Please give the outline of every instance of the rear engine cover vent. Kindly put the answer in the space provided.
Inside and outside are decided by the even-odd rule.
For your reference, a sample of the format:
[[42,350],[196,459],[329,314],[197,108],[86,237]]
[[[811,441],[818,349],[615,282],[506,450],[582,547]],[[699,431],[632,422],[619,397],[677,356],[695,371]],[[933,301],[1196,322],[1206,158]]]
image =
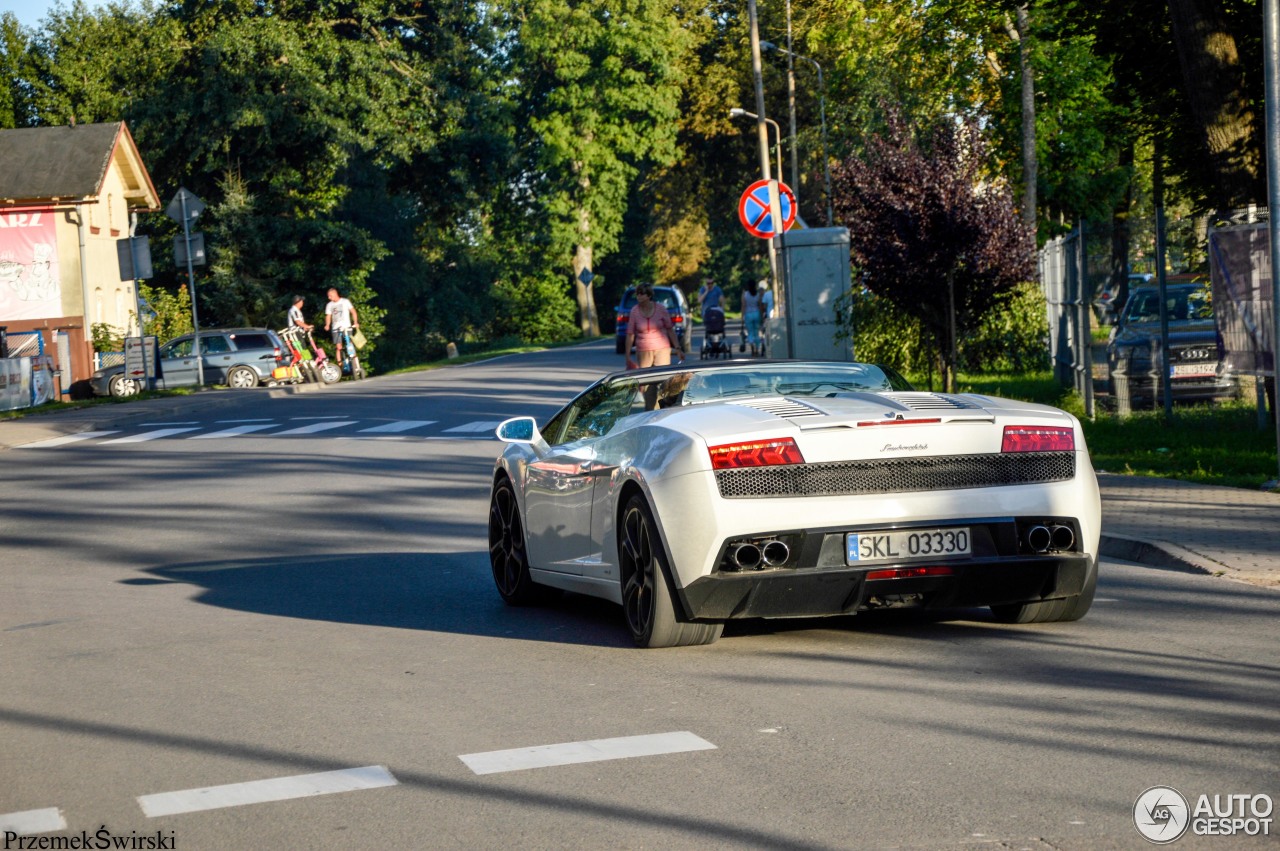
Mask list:
[[920,411],[965,410],[979,409],[979,405],[950,396],[924,392],[900,392],[882,394],[886,397],[912,410]]
[[787,419],[795,419],[819,416],[824,416],[825,412],[806,404],[785,398],[773,400],[756,400],[731,403],[744,407],[748,407],[778,416]]

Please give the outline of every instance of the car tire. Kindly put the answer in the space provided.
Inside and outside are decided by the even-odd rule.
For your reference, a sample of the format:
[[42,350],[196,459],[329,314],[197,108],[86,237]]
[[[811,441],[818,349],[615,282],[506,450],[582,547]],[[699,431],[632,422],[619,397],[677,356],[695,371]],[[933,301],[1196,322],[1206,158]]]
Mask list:
[[1098,575],[1096,558],[1089,567],[1084,585],[1080,594],[1075,596],[1057,600],[1041,601],[1032,603],[991,606],[992,613],[996,621],[1001,623],[1020,624],[1076,621],[1084,617],[1090,609],[1095,598]]
[[322,382],[326,384],[331,384],[338,383],[341,379],[342,375],[342,371],[335,362],[326,360],[319,370],[319,375]]
[[714,643],[723,633],[723,624],[684,623],[677,618],[667,556],[647,502],[641,494],[634,494],[627,503],[622,515],[618,543],[624,613],[634,641],[638,647],[651,648],[702,645]]
[[520,510],[511,481],[504,476],[493,489],[489,517],[489,553],[495,585],[505,603],[512,606],[526,606],[546,602],[553,590],[534,583],[530,575]]
[[256,387],[259,382],[258,376],[251,368],[243,366],[234,367],[228,374],[227,379],[227,386],[238,389],[248,389]]
[[617,354],[624,354],[625,339],[621,338],[617,338],[615,344],[615,350]]
[[108,388],[110,396],[118,398],[124,398],[138,395],[141,391],[141,385],[137,380],[128,378],[122,373],[111,378],[109,382]]

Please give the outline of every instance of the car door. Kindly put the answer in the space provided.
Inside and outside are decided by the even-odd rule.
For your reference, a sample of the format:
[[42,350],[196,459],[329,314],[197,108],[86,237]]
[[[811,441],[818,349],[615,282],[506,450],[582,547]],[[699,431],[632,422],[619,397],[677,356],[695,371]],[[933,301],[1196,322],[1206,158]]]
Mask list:
[[204,364],[204,380],[206,384],[225,384],[233,355],[232,347],[226,336],[220,333],[202,333],[200,337],[200,343]]
[[160,351],[161,379],[165,388],[194,385],[197,380],[193,340],[190,336],[182,337],[165,344]]
[[566,413],[566,420],[550,438],[558,441],[544,457],[528,464],[525,481],[525,523],[531,565],[538,568],[580,575],[584,565],[599,557],[592,544],[591,523],[594,482],[603,473],[597,461],[596,444],[623,417],[642,409],[642,401],[635,380],[620,380],[601,385],[585,394]]

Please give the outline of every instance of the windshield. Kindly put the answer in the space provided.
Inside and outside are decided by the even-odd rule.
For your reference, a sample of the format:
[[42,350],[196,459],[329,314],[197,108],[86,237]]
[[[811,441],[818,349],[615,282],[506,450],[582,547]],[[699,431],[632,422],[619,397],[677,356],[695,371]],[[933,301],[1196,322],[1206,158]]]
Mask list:
[[[1204,287],[1192,288],[1167,289],[1166,306],[1169,320],[1174,322],[1181,321],[1210,321],[1214,319],[1210,288]],[[1134,291],[1129,300],[1125,313],[1125,323],[1159,322],[1160,298],[1158,289],[1143,288]]]
[[[679,304],[673,291],[668,288],[654,288],[654,301],[664,306],[668,311],[673,313],[679,309]],[[621,312],[629,312],[637,302],[634,288],[627,290],[622,301]]]
[[911,385],[889,368],[874,365],[850,363],[846,364],[767,364],[692,373],[683,395],[682,404],[697,404],[727,398],[757,395],[829,396],[841,393],[912,390]]

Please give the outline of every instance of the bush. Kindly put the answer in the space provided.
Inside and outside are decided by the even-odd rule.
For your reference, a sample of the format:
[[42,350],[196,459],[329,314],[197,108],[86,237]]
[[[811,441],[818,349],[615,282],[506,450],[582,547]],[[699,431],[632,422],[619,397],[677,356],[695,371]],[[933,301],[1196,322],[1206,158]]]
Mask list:
[[[990,373],[1022,373],[1047,369],[1049,365],[1047,317],[1044,298],[1038,285],[1026,282],[996,302],[996,307],[985,315],[975,331],[960,342],[958,365],[964,371]],[[903,312],[887,299],[866,290],[844,296],[836,303],[846,337],[851,326],[853,331],[855,357],[860,361],[890,364],[904,372],[926,374],[937,368],[938,345],[917,318]]]
[[491,334],[491,338],[515,337],[526,343],[535,344],[555,343],[575,339],[580,333],[576,322],[577,308],[569,294],[562,276],[547,272],[518,281],[504,280],[494,283],[493,292],[498,308]]

